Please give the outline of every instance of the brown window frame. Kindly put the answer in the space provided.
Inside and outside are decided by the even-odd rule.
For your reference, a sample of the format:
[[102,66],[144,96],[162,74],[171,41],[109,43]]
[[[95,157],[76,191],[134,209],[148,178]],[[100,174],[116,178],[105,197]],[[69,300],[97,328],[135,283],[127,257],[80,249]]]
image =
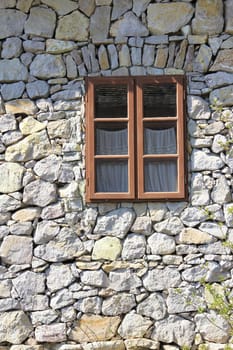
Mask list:
[[[86,86],[87,88],[86,99],[86,198],[87,202],[102,201],[121,201],[125,200],[129,201],[156,200],[186,200],[187,190],[186,186],[185,155],[185,79],[182,75],[170,75],[166,76],[148,76],[138,77],[134,76],[126,77],[90,77],[86,78]],[[146,84],[176,84],[176,116],[166,117],[147,118],[143,116],[143,86]],[[144,160],[151,159],[156,161],[170,159],[177,160],[177,191],[171,192],[145,192],[144,187]],[[172,122],[176,124],[177,146],[176,154],[154,154],[150,155],[144,154],[143,137],[144,124],[150,120],[155,123]],[[128,160],[128,192],[98,192],[95,190],[96,178],[95,164],[99,159],[108,160],[117,159]],[[97,123],[110,123],[115,121],[127,124],[128,146],[128,154],[124,155],[99,155],[95,154],[95,131]],[[106,86],[127,85],[127,118],[95,118],[95,87]]]

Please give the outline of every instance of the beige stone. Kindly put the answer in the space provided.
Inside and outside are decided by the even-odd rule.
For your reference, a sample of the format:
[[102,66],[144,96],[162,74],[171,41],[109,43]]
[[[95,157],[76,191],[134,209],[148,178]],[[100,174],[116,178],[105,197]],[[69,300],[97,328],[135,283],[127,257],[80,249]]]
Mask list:
[[99,260],[99,259],[112,260],[116,260],[119,256],[122,250],[121,243],[119,239],[115,237],[105,237],[95,242],[95,244],[92,255],[92,259]]
[[89,17],[92,15],[95,9],[95,0],[79,0],[79,8],[83,13]]
[[58,39],[65,40],[84,41],[88,39],[88,37],[89,19],[79,11],[77,10],[70,14],[63,17],[63,18],[59,19],[56,32],[55,38]]
[[206,244],[214,241],[213,236],[212,236],[209,234],[194,228],[184,228],[180,234],[179,237],[179,242],[185,244]]
[[120,323],[120,317],[116,316],[116,317],[104,317],[96,315],[83,315],[79,321],[77,321],[69,336],[70,339],[80,343],[89,342],[108,340],[112,339],[115,335],[118,327]]
[[55,54],[59,54],[69,52],[76,48],[76,44],[72,41],[67,41],[52,39],[47,39],[46,42],[46,52],[48,53]]
[[17,3],[17,7],[16,5],[17,9],[18,9],[23,12],[27,13],[29,10],[33,1],[34,0],[18,0]]
[[34,118],[30,116],[28,117],[23,119],[22,122],[20,122],[19,126],[20,130],[23,135],[29,135],[36,132],[40,131],[46,128],[46,124],[42,123],[38,121]]
[[180,48],[176,56],[174,64],[174,67],[178,69],[181,69],[183,66],[186,54],[187,46],[188,48],[188,43],[186,39],[181,42]]
[[31,207],[33,208],[27,207],[29,208],[21,209],[17,211],[12,215],[12,219],[16,221],[23,222],[32,221],[35,219],[40,217],[41,209],[37,207]]
[[98,51],[98,56],[100,68],[103,70],[105,70],[109,69],[110,65],[109,67],[109,61],[107,51],[104,45],[101,45]]
[[123,261],[116,261],[106,264],[105,263],[102,267],[103,270],[108,273],[115,270],[124,269],[128,269],[126,268],[138,270],[139,269],[144,269],[146,266],[144,262],[132,262],[134,263]]
[[52,8],[60,15],[65,15],[77,9],[78,7],[78,3],[74,1],[68,0],[42,0],[41,2],[47,5]]
[[233,0],[226,0],[225,3],[225,20],[226,24],[225,29],[226,32],[232,35],[233,33]]
[[102,342],[95,342],[88,344],[84,344],[83,346],[83,350],[125,350],[124,342],[121,340],[112,340],[114,341]]
[[16,3],[16,0],[1,0],[0,3],[0,9],[11,8],[15,7]]
[[47,325],[43,325],[36,327],[35,332],[35,337],[38,342],[58,343],[66,340],[66,325],[63,323],[55,323],[53,324]]
[[21,189],[22,187],[22,180],[25,169],[24,167],[16,163],[7,162],[0,165],[0,180],[1,178],[0,187],[0,192],[3,193],[8,193],[15,192]]
[[228,72],[233,73],[233,49],[228,49],[224,50],[220,50],[218,54],[214,63],[210,69],[210,71],[224,71]]
[[199,72],[207,72],[212,58],[212,51],[208,45],[202,44],[195,59],[193,65],[194,70],[198,71]]
[[192,22],[192,28],[193,34],[207,34],[212,35],[220,33],[223,29],[224,22],[223,15],[223,0],[198,0],[196,6],[195,17]]
[[151,4],[148,7],[148,28],[152,34],[160,34],[173,33],[177,32],[184,26],[189,22],[192,17],[194,11],[192,6],[193,5],[181,2],[177,2],[175,3]]
[[6,103],[5,104],[6,113],[19,114],[33,115],[34,114],[37,112],[37,108],[34,102],[28,99],[16,99],[18,100],[13,100]]
[[152,340],[144,338],[138,338],[134,339],[126,339],[125,342],[126,350],[158,350],[160,345],[159,346],[159,342]]
[[12,312],[4,312],[0,314],[0,342],[8,342],[12,344],[19,344],[25,341],[32,331],[32,326],[30,321],[27,315],[22,311],[14,311]]
[[168,48],[160,48],[157,50],[154,66],[158,68],[164,68],[166,65],[167,60],[168,56]]
[[33,159],[39,159],[43,157],[47,156],[51,153],[52,149],[51,145],[48,138],[46,131],[42,131],[28,136],[24,139],[15,144],[10,146],[6,149],[5,158],[6,161],[25,161]]

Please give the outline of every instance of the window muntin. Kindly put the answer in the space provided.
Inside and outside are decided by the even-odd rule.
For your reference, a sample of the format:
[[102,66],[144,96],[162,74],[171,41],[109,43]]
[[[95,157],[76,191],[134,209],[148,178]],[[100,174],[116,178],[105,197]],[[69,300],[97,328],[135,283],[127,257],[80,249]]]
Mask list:
[[87,78],[87,150],[86,154],[87,162],[87,201],[102,200],[108,200],[177,199],[185,198],[184,146],[184,80],[182,76],[163,76],[159,77],[145,77]]

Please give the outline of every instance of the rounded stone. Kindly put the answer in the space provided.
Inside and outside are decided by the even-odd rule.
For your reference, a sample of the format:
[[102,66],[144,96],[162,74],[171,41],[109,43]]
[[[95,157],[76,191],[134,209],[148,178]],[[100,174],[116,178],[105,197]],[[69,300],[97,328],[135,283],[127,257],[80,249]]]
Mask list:
[[92,259],[99,260],[97,259],[101,259],[112,260],[113,261],[117,259],[117,258],[120,254],[122,249],[120,240],[118,238],[114,237],[104,237],[95,243],[92,255]]

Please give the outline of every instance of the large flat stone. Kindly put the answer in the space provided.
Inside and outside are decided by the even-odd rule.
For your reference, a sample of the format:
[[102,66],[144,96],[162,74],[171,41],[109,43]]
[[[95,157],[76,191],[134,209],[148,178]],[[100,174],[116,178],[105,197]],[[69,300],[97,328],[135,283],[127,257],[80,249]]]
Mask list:
[[28,337],[32,331],[32,325],[27,315],[22,311],[14,311],[12,312],[4,312],[0,314],[0,342],[8,342],[11,344],[19,344],[24,342]]
[[232,35],[233,33],[233,1],[231,0],[226,0],[225,3],[225,18],[226,24],[225,31],[230,34]]
[[91,17],[90,24],[90,35],[93,41],[98,41],[105,40],[108,36],[110,21],[111,7],[109,6],[99,6],[101,7],[96,7],[96,9],[94,13]]
[[226,49],[224,50],[220,50],[215,60],[213,65],[211,66],[210,71],[223,71],[233,73],[233,49]]
[[88,37],[89,19],[79,11],[77,10],[72,13],[61,18],[58,22],[55,38],[58,39],[65,40],[84,41],[88,39]]
[[196,6],[195,17],[192,22],[192,26],[193,34],[207,34],[212,35],[217,34],[222,32],[224,23],[223,14],[223,0],[197,0]]
[[218,89],[212,90],[210,94],[210,104],[211,102],[214,106],[217,100],[222,106],[232,106],[233,102],[233,85],[228,85],[230,86],[220,88]]
[[26,22],[24,27],[25,31],[26,34],[35,35],[47,38],[52,38],[56,23],[56,15],[54,11],[50,9],[42,7],[32,7],[28,18]]
[[0,176],[1,180],[0,185],[0,192],[4,193],[8,193],[15,192],[21,189],[22,187],[22,180],[25,169],[24,167],[16,163],[7,162],[0,165]]
[[44,5],[45,4],[54,9],[57,13],[57,14],[62,16],[67,14],[75,10],[79,7],[79,4],[77,2],[69,0],[63,1],[65,0],[43,0],[41,1]]
[[66,68],[63,60],[61,56],[61,55],[44,54],[40,54],[35,57],[30,66],[30,70],[31,74],[41,79],[57,78],[64,77],[66,73]]
[[11,9],[3,9],[1,10],[0,11],[0,39],[2,39],[13,36],[19,36],[23,34],[23,28],[27,15],[19,11]]
[[10,235],[6,237],[5,237],[2,244],[1,245],[0,250],[0,254],[2,261],[3,262],[7,264],[13,265],[14,264],[30,264],[32,259],[32,239],[29,237],[22,237],[15,235]]
[[26,81],[28,77],[28,71],[27,69],[21,62],[18,58],[14,58],[12,59],[4,59],[0,61],[0,82],[5,82]]
[[148,28],[152,34],[160,34],[173,33],[177,32],[184,26],[189,22],[192,17],[194,10],[191,4],[180,2],[174,3],[152,4],[148,5]]
[[148,34],[148,30],[142,23],[138,18],[139,17],[135,16],[133,12],[127,12],[123,17],[114,23],[111,27],[110,32],[111,36],[115,37],[134,36],[138,37],[143,36],[147,36]]

